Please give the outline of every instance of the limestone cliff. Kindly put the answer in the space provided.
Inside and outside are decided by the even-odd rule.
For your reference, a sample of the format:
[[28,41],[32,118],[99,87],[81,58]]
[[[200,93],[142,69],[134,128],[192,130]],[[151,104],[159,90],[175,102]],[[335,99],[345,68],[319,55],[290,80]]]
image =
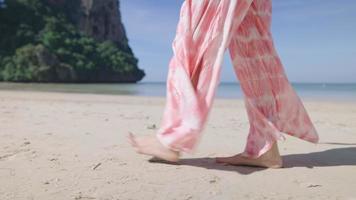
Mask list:
[[83,15],[81,15],[78,24],[80,29],[100,41],[109,40],[113,41],[122,47],[127,46],[127,38],[126,34],[121,18],[121,14],[119,8],[120,2],[117,0],[81,0],[81,6],[83,9]]
[[[122,22],[120,8],[120,0],[48,0],[52,5],[63,8],[69,17],[77,26],[81,31],[93,37],[99,41],[104,41],[109,40],[114,42],[121,48],[122,48],[128,52],[132,52],[128,44],[128,40],[124,26]],[[74,10],[73,7],[77,7]]]
[[119,0],[7,0],[0,8],[0,63],[0,81],[33,82],[138,82],[145,76],[145,72],[138,67],[136,58],[128,43],[128,39],[121,19],[120,6]]

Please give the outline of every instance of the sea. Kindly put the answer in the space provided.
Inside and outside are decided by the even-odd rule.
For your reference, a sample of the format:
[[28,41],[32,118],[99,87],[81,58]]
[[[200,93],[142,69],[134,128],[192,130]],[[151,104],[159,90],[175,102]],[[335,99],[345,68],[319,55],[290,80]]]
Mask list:
[[[22,83],[2,82],[0,85],[0,90],[25,91],[36,91],[57,92],[80,93],[102,94],[121,95],[150,96],[165,97],[166,93],[166,82],[140,82],[131,84],[115,83],[85,84],[39,83]],[[356,102],[356,83],[291,83],[296,92],[301,99],[322,100],[349,101]],[[235,98],[243,98],[243,94],[239,82],[221,82],[217,89],[216,98],[224,98],[228,99]]]

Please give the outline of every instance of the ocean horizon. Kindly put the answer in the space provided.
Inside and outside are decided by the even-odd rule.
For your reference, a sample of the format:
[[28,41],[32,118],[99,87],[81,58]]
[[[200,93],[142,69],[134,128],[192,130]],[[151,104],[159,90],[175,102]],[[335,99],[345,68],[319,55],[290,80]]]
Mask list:
[[[166,94],[166,82],[151,82],[125,83],[57,83],[24,83],[2,82],[0,85],[0,90],[25,91],[63,92],[74,93],[106,94],[119,95],[149,96],[164,97]],[[292,82],[291,84],[299,96],[303,99],[327,100],[356,101],[356,83],[298,83]],[[217,89],[216,98],[243,98],[243,94],[239,82],[221,82]]]

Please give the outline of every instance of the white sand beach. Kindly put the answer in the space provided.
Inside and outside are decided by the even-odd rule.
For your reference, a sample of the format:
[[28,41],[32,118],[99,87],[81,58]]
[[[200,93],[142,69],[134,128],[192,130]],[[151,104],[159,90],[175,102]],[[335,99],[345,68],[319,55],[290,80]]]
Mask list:
[[319,133],[321,143],[316,145],[288,136],[286,141],[279,144],[284,161],[284,169],[269,169],[246,167],[226,166],[214,163],[214,157],[233,155],[243,150],[248,129],[248,120],[242,99],[216,99],[202,138],[194,155],[185,154],[178,165],[148,162],[149,157],[136,154],[127,141],[126,136],[128,131],[141,135],[155,134],[161,120],[165,99],[161,97],[151,97],[40,92],[0,91],[0,200],[75,200],[82,199],[119,200],[142,200],[157,199],[162,200],[263,199],[327,199],[356,200],[356,102],[328,101],[307,100],[303,102]]

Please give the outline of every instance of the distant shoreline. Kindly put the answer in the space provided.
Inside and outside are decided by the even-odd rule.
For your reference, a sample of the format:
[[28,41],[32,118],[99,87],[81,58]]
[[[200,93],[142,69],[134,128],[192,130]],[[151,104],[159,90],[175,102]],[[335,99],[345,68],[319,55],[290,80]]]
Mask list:
[[[162,97],[166,96],[166,82],[153,82],[125,83],[88,83],[84,84],[54,83],[22,83],[0,82],[0,91],[27,91],[71,93],[98,94],[105,95],[105,94],[112,95],[148,96]],[[293,88],[294,88],[299,96],[304,100],[331,101],[340,101],[345,102],[349,101],[356,102],[356,83],[292,83]],[[243,99],[243,93],[238,82],[221,82],[217,90],[216,97],[220,99]]]

